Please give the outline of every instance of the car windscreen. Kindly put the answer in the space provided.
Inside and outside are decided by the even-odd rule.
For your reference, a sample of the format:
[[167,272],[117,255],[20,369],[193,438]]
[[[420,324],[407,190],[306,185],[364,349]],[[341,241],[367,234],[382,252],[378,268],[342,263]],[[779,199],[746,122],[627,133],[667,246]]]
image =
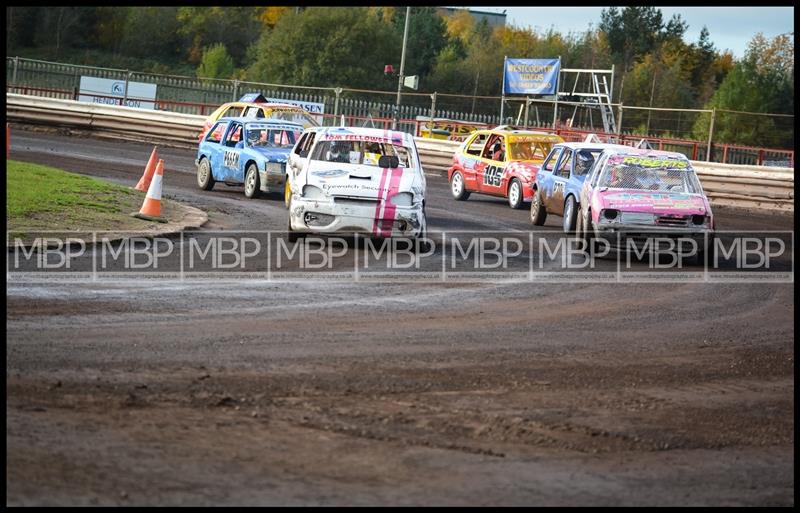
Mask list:
[[276,119],[301,124],[306,128],[319,126],[319,124],[315,118],[304,111],[300,110],[273,108],[269,110],[269,118]]
[[510,159],[524,161],[543,161],[545,157],[549,154],[553,144],[552,142],[544,142],[521,138],[522,139],[511,139],[509,146],[510,148]]
[[698,179],[693,169],[687,160],[670,158],[653,158],[633,156],[615,156],[609,158],[598,181],[598,187],[689,193],[700,193],[701,189]]
[[254,147],[279,148],[291,148],[300,137],[301,132],[286,129],[268,128],[248,128],[246,131],[246,136],[249,146]]
[[345,140],[336,140],[334,141],[321,141],[315,148],[310,158],[317,161],[346,163],[350,164],[369,165],[378,167],[380,156],[397,156],[399,161],[399,167],[404,168],[413,167],[412,153],[409,148],[384,142]]

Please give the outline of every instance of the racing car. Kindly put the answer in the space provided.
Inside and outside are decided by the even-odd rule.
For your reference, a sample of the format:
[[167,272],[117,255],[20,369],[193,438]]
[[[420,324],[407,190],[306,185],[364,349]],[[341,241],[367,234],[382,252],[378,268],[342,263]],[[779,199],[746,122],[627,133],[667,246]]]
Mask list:
[[315,127],[320,125],[316,118],[304,109],[296,105],[285,103],[268,102],[261,94],[248,93],[235,102],[224,103],[207,117],[197,140],[202,140],[212,126],[220,119],[224,117],[244,117],[256,119],[277,119],[300,124],[305,128]]
[[215,123],[199,145],[196,159],[198,187],[207,191],[212,189],[216,182],[223,182],[230,186],[244,184],[244,193],[247,198],[254,198],[260,192],[284,192],[286,177],[286,165],[287,157],[303,130],[302,125],[278,120],[257,120],[240,117],[236,118],[223,118]]
[[553,144],[564,142],[558,135],[532,131],[494,129],[476,131],[461,144],[454,155],[452,164],[447,173],[453,198],[460,201],[468,199],[472,192],[507,198],[510,208],[520,209],[525,201],[530,201],[532,196],[531,186],[541,163],[551,150]]
[[327,233],[340,232],[369,234],[380,237],[393,237],[424,238],[426,230],[425,203],[426,182],[415,142],[411,135],[403,132],[370,128],[342,127],[321,127],[306,130],[291,152],[289,158],[289,184],[287,200],[289,211],[289,240],[296,240],[302,233]]
[[579,207],[580,190],[594,162],[604,149],[626,147],[614,144],[577,142],[555,144],[550,153],[545,159],[533,183],[530,215],[531,223],[538,226],[543,225],[548,215],[563,215],[563,229],[566,234],[574,231]]
[[701,261],[714,250],[715,223],[709,201],[689,160],[681,153],[624,147],[604,150],[582,187],[579,202],[580,206],[577,225],[577,236],[591,244],[592,239],[604,239],[611,249],[626,250],[641,247],[656,237],[671,239],[675,241],[691,239],[696,245],[697,260]]

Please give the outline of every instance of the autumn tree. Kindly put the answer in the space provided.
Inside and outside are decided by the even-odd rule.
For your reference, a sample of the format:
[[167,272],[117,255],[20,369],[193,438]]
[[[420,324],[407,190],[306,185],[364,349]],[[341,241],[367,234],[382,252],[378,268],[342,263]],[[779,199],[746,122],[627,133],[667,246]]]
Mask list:
[[219,78],[226,79],[231,78],[235,69],[234,62],[223,43],[218,43],[207,47],[204,51],[202,60],[196,72],[197,78]]

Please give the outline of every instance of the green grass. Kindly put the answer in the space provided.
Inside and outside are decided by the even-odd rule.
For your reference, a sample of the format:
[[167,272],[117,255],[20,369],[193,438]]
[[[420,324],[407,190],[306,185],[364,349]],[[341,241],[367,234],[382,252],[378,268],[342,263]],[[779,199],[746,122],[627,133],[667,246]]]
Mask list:
[[[151,226],[152,222],[130,217],[131,212],[138,212],[144,199],[145,193],[85,176],[49,167],[17,161],[7,160],[7,227],[10,236],[28,236],[38,231],[55,231],[86,232],[106,230],[139,230]],[[162,215],[168,216],[172,208],[162,199]]]

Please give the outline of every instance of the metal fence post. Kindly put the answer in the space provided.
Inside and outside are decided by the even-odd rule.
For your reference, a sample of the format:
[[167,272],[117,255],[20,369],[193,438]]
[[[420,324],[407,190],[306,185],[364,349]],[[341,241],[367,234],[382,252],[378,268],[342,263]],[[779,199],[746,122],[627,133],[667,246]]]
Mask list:
[[17,83],[17,74],[19,58],[20,57],[16,56],[14,58],[14,63],[12,77],[12,83],[15,87]]
[[334,89],[335,94],[334,115],[334,122],[335,124],[335,119],[339,112],[339,109],[340,95],[342,91],[342,88],[338,87]]
[[435,92],[431,95],[432,101],[430,113],[430,137],[434,136],[433,135],[433,120],[435,116],[436,101],[437,93]]
[[713,134],[716,111],[715,107],[711,112],[711,118],[709,132],[709,136],[707,148],[707,157],[706,161],[711,163],[711,159],[712,155],[711,153]]
[[126,73],[124,90],[123,101],[122,99],[121,105],[123,106],[127,105],[129,80],[132,73],[128,70],[126,70]]
[[233,93],[232,101],[237,101],[238,93],[239,80],[234,80],[233,89],[232,93]]
[[528,127],[529,115],[529,110],[530,102],[531,102],[530,98],[526,96],[525,107],[524,127],[526,128]]
[[617,128],[617,135],[620,136],[621,134],[623,115],[624,110],[623,109],[623,102],[621,101],[620,100],[619,107],[618,121]]
[[556,93],[554,104],[553,126],[553,131],[557,130],[557,121],[558,101],[558,96]]

